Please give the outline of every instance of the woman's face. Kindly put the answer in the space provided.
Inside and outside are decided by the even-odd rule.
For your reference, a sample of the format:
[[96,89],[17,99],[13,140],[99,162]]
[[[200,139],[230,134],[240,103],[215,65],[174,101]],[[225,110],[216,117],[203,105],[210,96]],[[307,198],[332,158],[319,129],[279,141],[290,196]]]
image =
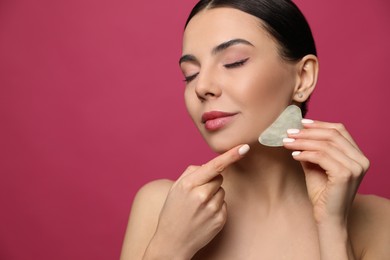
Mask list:
[[279,56],[277,44],[263,28],[257,18],[239,10],[231,8],[216,8],[203,11],[194,16],[185,30],[183,42],[183,55],[180,61],[181,68],[186,79],[185,102],[190,115],[199,130],[206,141],[214,151],[221,153],[236,145],[245,143],[252,144],[256,143],[259,136],[292,101],[293,94],[297,81],[296,65],[285,61]]

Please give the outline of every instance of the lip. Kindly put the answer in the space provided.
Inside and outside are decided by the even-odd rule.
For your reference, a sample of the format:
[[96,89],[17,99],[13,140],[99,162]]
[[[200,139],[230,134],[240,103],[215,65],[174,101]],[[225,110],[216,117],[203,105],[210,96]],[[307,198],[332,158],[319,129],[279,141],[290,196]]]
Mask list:
[[206,129],[210,131],[214,131],[218,130],[222,128],[230,122],[237,113],[233,113],[218,111],[209,111],[211,112],[207,112],[202,115],[201,121],[205,126]]

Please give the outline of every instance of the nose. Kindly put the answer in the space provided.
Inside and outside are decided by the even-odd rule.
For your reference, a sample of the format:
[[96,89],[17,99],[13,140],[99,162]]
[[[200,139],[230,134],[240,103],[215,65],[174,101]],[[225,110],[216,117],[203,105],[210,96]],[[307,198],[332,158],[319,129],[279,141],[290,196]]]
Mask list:
[[204,101],[210,99],[219,97],[222,93],[222,88],[221,90],[220,82],[217,80],[218,76],[214,73],[209,73],[205,71],[201,71],[198,75],[198,79],[196,83],[195,90],[197,96],[199,100]]

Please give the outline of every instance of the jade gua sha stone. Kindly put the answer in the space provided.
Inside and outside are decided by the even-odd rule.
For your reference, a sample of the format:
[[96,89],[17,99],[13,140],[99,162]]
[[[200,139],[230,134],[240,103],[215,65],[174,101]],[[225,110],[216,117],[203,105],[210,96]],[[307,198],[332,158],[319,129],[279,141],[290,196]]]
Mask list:
[[260,136],[258,140],[262,145],[273,147],[283,146],[283,138],[287,138],[287,129],[302,129],[303,127],[301,122],[302,118],[302,114],[301,110],[298,106],[294,105],[289,105],[279,116]]

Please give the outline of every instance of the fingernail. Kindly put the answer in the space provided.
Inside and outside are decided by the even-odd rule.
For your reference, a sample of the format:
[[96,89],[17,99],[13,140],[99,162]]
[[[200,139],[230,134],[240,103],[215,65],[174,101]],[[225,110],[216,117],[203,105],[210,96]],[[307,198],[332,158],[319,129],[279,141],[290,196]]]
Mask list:
[[303,119],[301,120],[302,124],[309,124],[314,123],[314,121],[310,119]]
[[295,139],[291,138],[283,138],[283,142],[286,143],[291,143],[295,141]]
[[301,131],[298,129],[288,129],[287,132],[289,134],[297,134]]
[[292,156],[297,156],[302,153],[299,151],[294,151],[293,153],[292,151]]
[[239,154],[242,155],[246,154],[250,149],[250,146],[248,144],[244,144],[246,145],[241,146],[238,151]]

